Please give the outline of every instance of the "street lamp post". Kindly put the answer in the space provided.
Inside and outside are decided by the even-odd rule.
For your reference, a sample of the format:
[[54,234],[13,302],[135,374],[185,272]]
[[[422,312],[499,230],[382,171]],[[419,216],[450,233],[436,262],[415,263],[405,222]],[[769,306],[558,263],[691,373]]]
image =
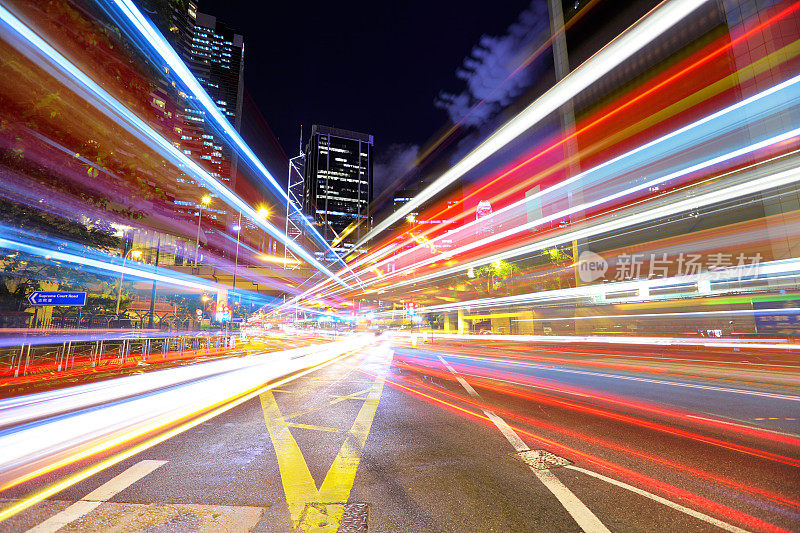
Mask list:
[[238,222],[233,228],[236,232],[237,238],[236,243],[235,260],[235,264],[233,276],[232,290],[235,295],[236,283],[236,279],[238,268],[238,258],[240,238],[241,224],[241,213],[239,213]]
[[[148,329],[152,329],[154,324],[155,301],[156,293],[156,280],[154,277],[152,284],[151,299],[150,304],[148,324]],[[157,272],[159,260],[161,239],[160,237],[158,241],[155,259],[154,273]]]
[[210,297],[204,294],[201,297],[201,305],[202,311],[199,315],[198,318],[200,319],[201,323],[200,322],[200,327],[202,327],[202,320],[205,314],[206,310],[207,303],[210,299]]
[[132,249],[127,251],[123,257],[122,270],[118,285],[118,292],[116,304],[116,308],[115,317],[118,322],[121,296],[121,286],[123,281],[125,264],[129,253],[130,253],[132,258],[137,259],[141,256],[141,251]]
[[208,206],[212,198],[208,195],[204,195],[201,200],[201,205],[199,211],[197,231],[196,242],[195,267],[198,267],[199,251],[199,243],[201,222],[203,206]]

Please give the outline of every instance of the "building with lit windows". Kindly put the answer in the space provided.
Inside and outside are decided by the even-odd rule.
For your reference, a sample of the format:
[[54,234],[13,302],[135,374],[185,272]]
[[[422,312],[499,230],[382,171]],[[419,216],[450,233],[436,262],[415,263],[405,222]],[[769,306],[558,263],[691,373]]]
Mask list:
[[[211,15],[199,12],[197,3],[190,0],[140,0],[143,9],[162,32],[192,73],[236,130],[240,130],[243,98],[243,37]],[[216,129],[206,120],[204,112],[193,101],[193,97],[172,86],[172,98],[177,104],[174,141],[181,151],[203,166],[210,174],[230,187],[236,190],[237,157]],[[219,227],[228,226],[235,222],[233,213],[229,213],[221,202],[213,202],[205,208],[198,203],[205,192],[192,179],[179,179],[176,188],[175,213],[181,217],[196,218],[203,208],[203,220]]]
[[[233,126],[239,131],[241,123],[243,92],[243,38],[227,26],[217,21],[216,17],[202,13],[197,13],[191,42],[189,48],[191,59],[188,63],[190,69],[211,98]],[[227,144],[220,141],[214,131],[206,125],[203,114],[187,105],[187,115],[193,125],[202,123],[204,131],[200,138],[201,152],[198,157],[209,162],[215,175],[231,187],[235,188],[236,161],[235,154],[228,151]]]
[[344,257],[352,251],[355,244],[361,240],[371,229],[370,208],[373,192],[373,135],[318,125],[313,125],[306,151],[304,189],[304,212],[318,228],[320,233],[338,255]]

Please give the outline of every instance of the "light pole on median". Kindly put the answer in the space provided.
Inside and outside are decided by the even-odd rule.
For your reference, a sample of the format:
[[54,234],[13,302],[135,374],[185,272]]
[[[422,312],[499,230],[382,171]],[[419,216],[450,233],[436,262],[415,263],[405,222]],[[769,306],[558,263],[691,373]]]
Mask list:
[[199,211],[197,231],[196,242],[196,246],[194,266],[197,267],[199,266],[198,262],[199,256],[199,243],[201,222],[203,206],[208,206],[211,201],[211,197],[208,195],[204,195],[201,200],[201,203]]
[[[148,324],[148,329],[152,329],[154,324],[155,303],[156,291],[156,280],[154,277],[152,284],[151,299],[150,304]],[[159,238],[158,241],[155,259],[154,273],[157,272],[160,252],[161,238]]]
[[237,235],[235,257],[235,264],[233,276],[232,291],[235,295],[236,283],[236,279],[238,267],[238,258],[240,238],[241,224],[241,213],[239,213],[238,222],[233,228]]
[[116,304],[116,308],[115,317],[118,322],[121,296],[121,286],[123,281],[125,264],[129,253],[133,259],[137,259],[141,256],[142,252],[138,250],[131,249],[126,252],[123,258],[122,269],[118,286],[118,292]]

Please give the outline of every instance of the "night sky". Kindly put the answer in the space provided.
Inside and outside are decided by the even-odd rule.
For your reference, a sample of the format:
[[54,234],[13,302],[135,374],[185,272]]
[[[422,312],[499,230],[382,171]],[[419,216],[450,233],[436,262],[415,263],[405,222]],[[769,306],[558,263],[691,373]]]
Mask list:
[[[245,45],[245,87],[287,154],[296,156],[300,123],[304,125],[306,138],[311,124],[317,123],[369,133],[375,135],[376,157],[380,159],[382,150],[393,144],[423,144],[447,122],[447,113],[434,107],[434,99],[440,91],[460,91],[465,85],[454,73],[483,34],[502,35],[531,0],[502,0],[498,2],[446,0],[378,0],[354,2],[199,0],[199,11],[211,14],[243,34]],[[256,139],[253,115],[246,118],[243,134],[273,167],[279,161],[263,139]],[[283,168],[273,170],[277,177],[285,180]]]

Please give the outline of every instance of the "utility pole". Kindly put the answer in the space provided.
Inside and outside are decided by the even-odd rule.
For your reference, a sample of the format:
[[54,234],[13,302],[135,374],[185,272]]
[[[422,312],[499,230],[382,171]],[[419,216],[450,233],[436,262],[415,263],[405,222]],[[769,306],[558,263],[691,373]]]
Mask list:
[[[555,80],[557,84],[570,73],[565,27],[561,0],[548,0],[548,7],[554,60]],[[561,109],[562,134],[565,139],[569,138],[564,145],[563,154],[568,163],[567,170],[567,178],[577,175],[580,171],[577,142],[575,138],[570,138],[575,132],[575,117],[573,104],[571,99],[563,105]],[[572,242],[572,251],[574,267],[574,276],[576,286],[580,284],[578,258],[579,260],[579,244],[577,240]],[[583,196],[580,190],[575,193],[571,193],[569,197],[571,207],[583,203]],[[582,217],[582,213],[576,213],[573,217],[573,221],[578,217]]]

